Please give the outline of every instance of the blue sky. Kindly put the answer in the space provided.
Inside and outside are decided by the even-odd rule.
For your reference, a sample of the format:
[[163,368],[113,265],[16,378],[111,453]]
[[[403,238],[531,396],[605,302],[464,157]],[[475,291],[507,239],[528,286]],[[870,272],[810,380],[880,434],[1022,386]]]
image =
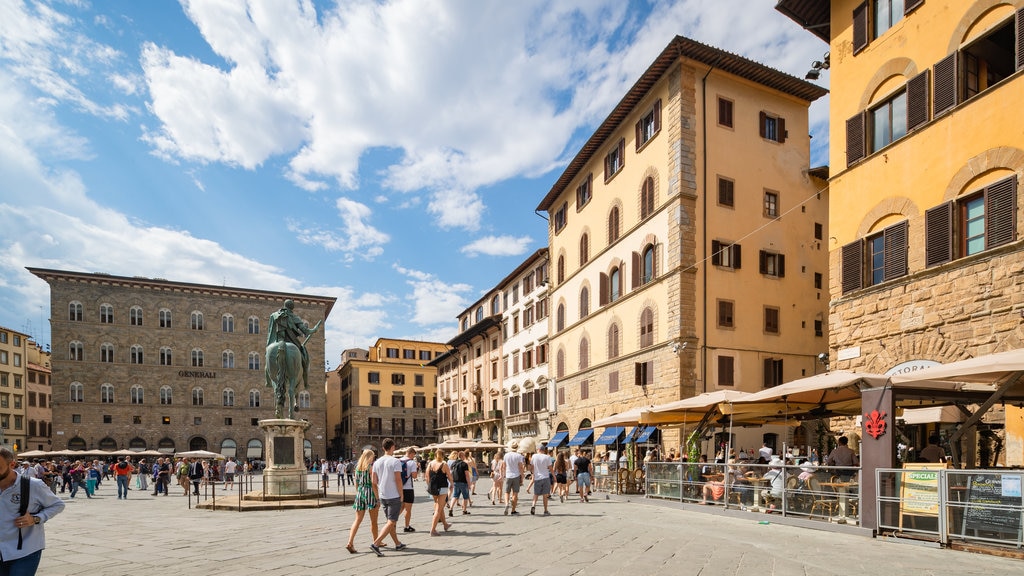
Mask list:
[[[691,37],[801,77],[828,46],[773,10],[774,0],[578,1],[475,0],[311,1],[0,0],[0,324],[49,343],[49,294],[46,284],[24,270],[30,266],[327,295],[339,299],[326,327],[328,362],[337,367],[340,351],[385,337],[448,341],[456,332],[455,316],[546,242],[546,222],[533,210],[583,142],[675,34]],[[827,97],[811,107],[814,164],[826,163]]]

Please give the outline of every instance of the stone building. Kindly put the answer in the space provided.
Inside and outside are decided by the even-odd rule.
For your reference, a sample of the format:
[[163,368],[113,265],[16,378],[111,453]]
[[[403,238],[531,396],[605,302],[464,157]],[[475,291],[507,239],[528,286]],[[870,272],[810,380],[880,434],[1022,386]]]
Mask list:
[[[559,428],[572,433],[573,443],[593,441],[591,421],[632,408],[676,400],[720,389],[755,391],[820,371],[817,357],[827,347],[828,193],[820,171],[810,171],[809,104],[826,93],[824,89],[734,54],[678,36],[667,45],[587,141],[537,207],[549,217],[549,245],[552,274],[549,346]],[[762,438],[781,447],[790,431],[778,426]],[[679,430],[663,431],[665,446],[679,446]],[[739,439],[740,445],[762,441],[759,431],[756,438]]]
[[[1024,253],[1018,224],[1024,216],[1018,187],[1024,174],[1024,115],[1017,113],[1024,88],[1024,0],[908,0],[898,3],[851,0],[781,0],[777,8],[828,44],[831,88],[830,119],[830,346],[834,368],[889,373],[1024,347]],[[1024,465],[1024,420],[1018,407],[1006,406],[1006,445],[1002,445],[1002,411],[998,411],[959,447],[969,463],[990,464],[999,453],[1008,465]],[[955,409],[953,422],[938,417],[904,429],[911,446],[921,449],[932,432],[947,433],[958,419]]]
[[50,353],[31,340],[27,342],[26,351],[27,362],[26,367],[26,419],[27,423],[26,438],[24,445],[26,450],[49,450],[51,446],[52,420],[52,413],[50,405],[52,398]]
[[337,384],[340,396],[340,413],[331,443],[333,455],[340,458],[357,458],[363,449],[370,448],[380,451],[381,441],[387,437],[393,438],[399,447],[412,445],[423,446],[436,441],[437,371],[431,362],[448,350],[444,344],[411,340],[380,338],[367,352],[357,349],[346,350],[342,356],[343,363],[337,370]]
[[[135,277],[30,268],[31,272],[51,285],[52,375],[53,449],[155,449],[165,452],[203,449],[241,458],[262,458],[264,437],[257,421],[274,417],[273,392],[265,384],[264,359],[269,318],[288,298],[295,302],[295,313],[311,326],[328,318],[335,298]],[[322,328],[309,338],[309,388],[298,390],[298,417],[311,421],[305,444],[307,458],[326,455],[324,375],[324,332]]]

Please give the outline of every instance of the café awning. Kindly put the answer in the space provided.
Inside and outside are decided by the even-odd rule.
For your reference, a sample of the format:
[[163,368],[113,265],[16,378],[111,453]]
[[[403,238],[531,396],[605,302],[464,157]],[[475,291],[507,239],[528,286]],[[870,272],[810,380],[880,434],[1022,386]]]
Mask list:
[[547,442],[548,449],[557,448],[568,438],[569,432],[567,431],[559,431],[554,434]]
[[568,443],[568,446],[580,446],[588,443],[592,438],[594,432],[592,428],[584,429],[577,432]]
[[657,426],[647,426],[639,433],[634,442],[639,444],[648,442],[653,434],[657,430]]
[[625,427],[610,427],[605,429],[595,442],[595,445],[608,445],[615,444],[618,442],[625,432]]

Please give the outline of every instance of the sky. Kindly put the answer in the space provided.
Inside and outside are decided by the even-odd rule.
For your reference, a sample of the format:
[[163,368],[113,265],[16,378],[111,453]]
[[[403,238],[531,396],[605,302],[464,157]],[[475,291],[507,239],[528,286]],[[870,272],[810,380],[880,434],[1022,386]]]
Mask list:
[[[342,349],[369,346],[380,337],[446,342],[457,333],[457,316],[547,242],[547,220],[533,211],[575,154],[631,86],[676,34],[690,37],[801,77],[829,47],[774,10],[775,0],[339,0],[146,0],[0,0],[0,326],[26,333],[49,346],[49,286],[24,269],[37,267],[330,296],[338,299],[325,327],[328,366],[337,368]],[[812,166],[827,163],[827,96],[811,106]],[[827,71],[817,83],[828,87]]]

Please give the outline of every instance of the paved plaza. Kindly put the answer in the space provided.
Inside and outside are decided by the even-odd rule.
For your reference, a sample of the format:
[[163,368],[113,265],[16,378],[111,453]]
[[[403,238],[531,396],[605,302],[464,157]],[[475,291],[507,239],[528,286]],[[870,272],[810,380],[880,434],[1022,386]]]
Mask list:
[[437,576],[449,574],[514,575],[608,574],[793,575],[959,575],[1024,574],[1022,561],[771,523],[767,516],[732,518],[708,513],[696,507],[631,497],[595,495],[589,503],[552,503],[550,517],[530,516],[527,494],[519,517],[503,516],[501,506],[491,506],[485,496],[490,482],[481,480],[470,516],[456,512],[453,531],[437,537],[428,536],[431,507],[422,482],[416,482],[418,496],[412,517],[417,533],[398,533],[409,549],[399,552],[385,549],[386,558],[378,558],[369,550],[370,534],[367,519],[355,541],[360,554],[350,555],[344,548],[354,513],[350,506],[278,511],[235,511],[190,509],[178,486],[165,498],[134,489],[128,500],[117,500],[114,482],[105,482],[94,499],[87,500],[82,492],[69,502],[64,512],[46,525],[47,545],[39,571],[40,575],[103,575],[205,574],[218,575],[419,574]]

